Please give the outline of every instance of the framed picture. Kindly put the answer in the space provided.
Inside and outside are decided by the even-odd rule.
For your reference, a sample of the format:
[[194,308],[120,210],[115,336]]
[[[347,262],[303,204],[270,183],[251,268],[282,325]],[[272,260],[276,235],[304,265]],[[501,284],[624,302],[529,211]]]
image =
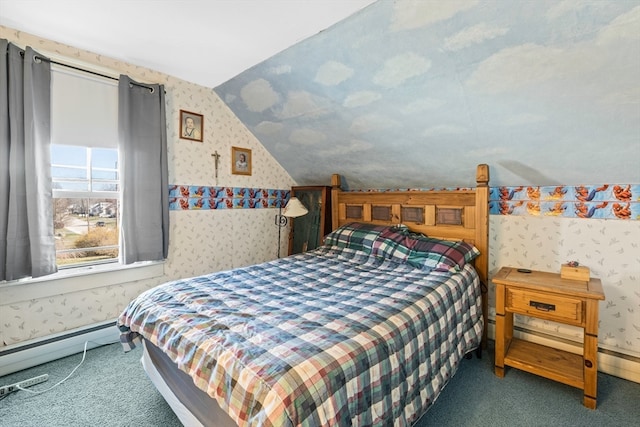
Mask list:
[[202,142],[203,140],[203,115],[183,110],[180,110],[180,138]]
[[251,150],[243,148],[236,147],[232,147],[232,174],[247,175],[252,175],[252,161]]

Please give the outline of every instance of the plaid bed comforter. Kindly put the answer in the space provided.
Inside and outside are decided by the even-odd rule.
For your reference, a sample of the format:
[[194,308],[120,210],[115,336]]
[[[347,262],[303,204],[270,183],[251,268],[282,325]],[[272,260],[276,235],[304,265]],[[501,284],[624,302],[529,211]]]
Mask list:
[[481,296],[478,276],[470,265],[457,274],[419,270],[405,264],[397,264],[349,248],[323,247],[317,250],[253,266],[170,282],[145,292],[129,304],[118,320],[124,350],[132,349],[142,336],[161,349],[229,414],[241,426],[409,426],[430,407],[456,370],[463,355],[478,346],[482,335]]

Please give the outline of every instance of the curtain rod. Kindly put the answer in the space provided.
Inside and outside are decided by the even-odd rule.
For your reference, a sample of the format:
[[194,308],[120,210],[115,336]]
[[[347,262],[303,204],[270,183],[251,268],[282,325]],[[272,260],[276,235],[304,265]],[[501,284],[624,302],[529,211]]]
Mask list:
[[[69,68],[94,75],[113,80],[119,81],[119,78],[111,76],[94,71],[81,68],[76,66],[63,63],[59,62],[43,56],[35,55],[33,59],[44,61],[53,64]],[[152,94],[155,90],[153,87],[132,81],[130,84],[148,89]],[[20,55],[24,58],[24,51],[20,51]]]

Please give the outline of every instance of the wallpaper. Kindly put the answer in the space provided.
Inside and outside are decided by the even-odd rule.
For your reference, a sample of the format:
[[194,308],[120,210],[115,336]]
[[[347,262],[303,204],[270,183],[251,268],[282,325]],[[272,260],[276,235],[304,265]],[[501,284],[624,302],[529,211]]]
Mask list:
[[[640,221],[616,221],[597,219],[588,220],[556,217],[522,216],[502,216],[490,215],[490,238],[489,271],[491,277],[503,266],[509,266],[555,272],[560,272],[560,265],[569,261],[577,261],[582,265],[590,268],[591,276],[601,278],[606,300],[600,303],[598,342],[600,347],[640,357]],[[544,331],[578,341],[582,338],[582,329],[565,326],[552,322],[520,316],[516,316],[519,325]],[[492,284],[490,288],[490,316],[495,317],[495,288]]]

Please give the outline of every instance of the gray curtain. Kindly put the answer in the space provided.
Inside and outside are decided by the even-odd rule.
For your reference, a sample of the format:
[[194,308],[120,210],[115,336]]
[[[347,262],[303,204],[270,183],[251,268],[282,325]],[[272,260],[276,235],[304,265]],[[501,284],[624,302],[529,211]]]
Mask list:
[[119,83],[119,140],[122,192],[122,259],[125,264],[141,261],[149,261],[166,259],[168,251],[169,225],[167,143],[165,109],[165,94],[163,85],[142,85],[135,82],[125,75],[121,75]]
[[50,87],[51,74],[49,61],[37,59],[43,57],[28,47],[24,51],[4,39],[0,39],[0,280],[12,280],[30,276],[37,277],[57,272],[53,223],[50,163]]

